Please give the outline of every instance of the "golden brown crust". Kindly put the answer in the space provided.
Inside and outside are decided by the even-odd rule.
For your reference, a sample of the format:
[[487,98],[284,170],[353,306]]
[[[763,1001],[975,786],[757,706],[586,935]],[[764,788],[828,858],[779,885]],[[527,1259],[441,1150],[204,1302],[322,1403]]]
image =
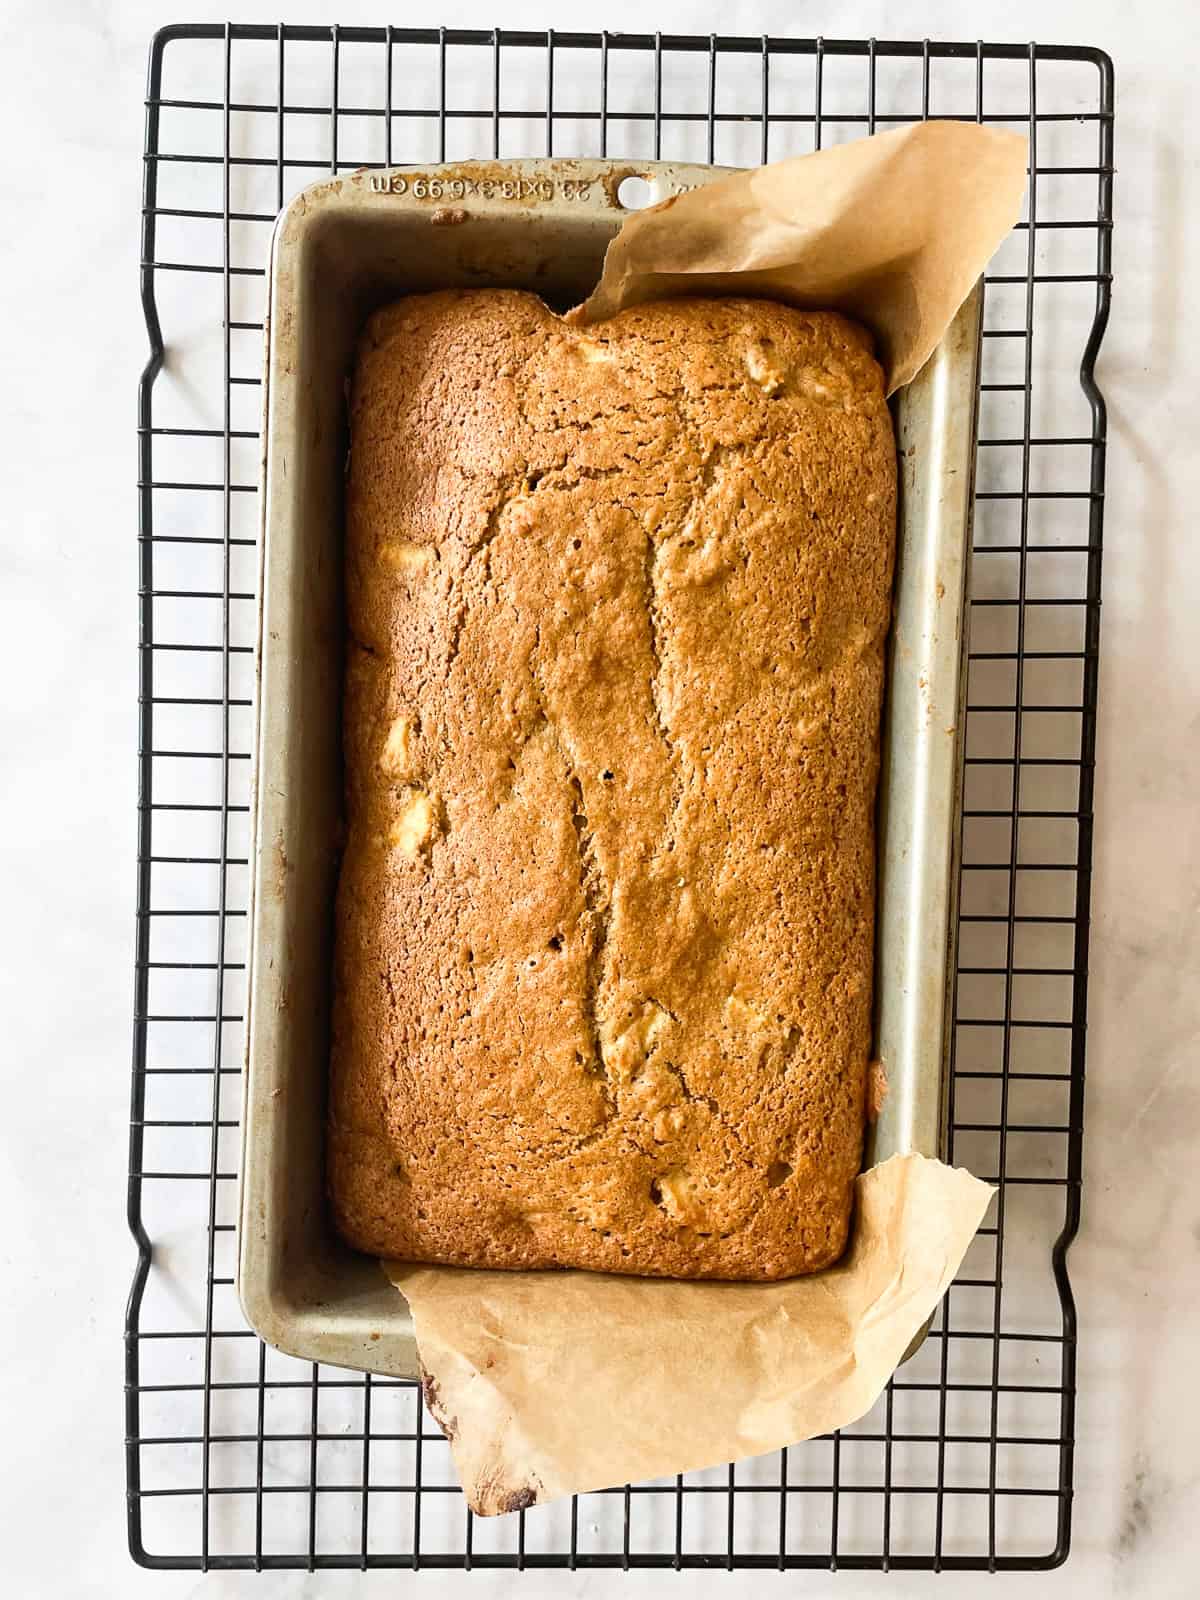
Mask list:
[[411,297],[375,315],[361,345],[353,395],[347,563],[349,642],[345,708],[348,837],[339,890],[329,1168],[337,1226],[356,1247],[386,1256],[494,1267],[570,1266],[680,1277],[778,1278],[826,1266],[843,1251],[860,1154],[869,1041],[878,720],[896,512],[893,432],[868,335],[840,316],[745,300],[657,302],[576,331],[530,294],[483,289]]

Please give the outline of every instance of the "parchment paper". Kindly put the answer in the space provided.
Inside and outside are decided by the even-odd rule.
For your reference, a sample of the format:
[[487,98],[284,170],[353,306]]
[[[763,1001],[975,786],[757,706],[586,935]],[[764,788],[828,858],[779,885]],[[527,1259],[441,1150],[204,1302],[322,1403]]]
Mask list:
[[965,1171],[917,1155],[894,1156],[857,1179],[855,1226],[850,1249],[837,1266],[815,1275],[774,1284],[687,1283],[576,1272],[496,1272],[387,1263],[386,1269],[413,1309],[429,1408],[445,1430],[468,1502],[481,1515],[515,1510],[571,1493],[701,1468],[768,1451],[850,1423],[868,1411],[952,1279],[994,1191]]
[[600,284],[570,319],[596,322],[629,305],[678,294],[759,295],[804,307],[841,309],[873,329],[891,393],[912,379],[935,347],[999,243],[1018,219],[1025,185],[1028,148],[1025,136],[973,123],[928,122],[726,177],[631,215],[607,252]]
[[[951,1281],[993,1191],[967,1172],[905,1154],[859,1176],[851,1246],[840,1264],[818,1275],[775,1284],[684,1283],[573,1272],[515,1273],[383,1264],[412,1307],[429,1408],[445,1428],[469,1504],[482,1515],[520,1509],[561,1495],[711,1466],[776,1448],[851,1423],[869,1409]],[[571,316],[581,322],[600,320],[625,306],[680,293],[750,294],[847,311],[873,329],[891,393],[919,371],[1019,212],[1028,151],[1024,137],[972,124],[927,123],[723,179],[631,216],[608,250],[599,287]]]

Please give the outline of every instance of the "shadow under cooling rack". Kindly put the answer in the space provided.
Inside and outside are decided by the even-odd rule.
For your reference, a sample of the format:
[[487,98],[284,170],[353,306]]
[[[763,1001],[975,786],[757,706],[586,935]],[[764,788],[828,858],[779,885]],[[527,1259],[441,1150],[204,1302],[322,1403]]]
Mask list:
[[[128,1528],[134,1558],[155,1567],[520,1566],[1046,1568],[1070,1548],[1076,1321],[1064,1259],[1079,1216],[1105,415],[1092,373],[1109,309],[1114,82],[1110,62],[1094,49],[980,44],[343,28],[177,26],[152,42],[147,100],[141,286],[151,350],[139,398],[140,701],[139,830],[129,1221],[139,1250],[126,1327]],[[485,1522],[466,1512],[442,1438],[412,1385],[302,1364],[264,1347],[243,1324],[234,1288],[255,618],[259,394],[265,268],[273,218],[294,192],[322,175],[362,165],[554,154],[757,164],[932,116],[1014,127],[1031,138],[1027,210],[987,274],[970,612],[967,744],[951,1107],[951,1159],[998,1184],[998,1195],[922,1350],[854,1428],[727,1468],[614,1490]]]

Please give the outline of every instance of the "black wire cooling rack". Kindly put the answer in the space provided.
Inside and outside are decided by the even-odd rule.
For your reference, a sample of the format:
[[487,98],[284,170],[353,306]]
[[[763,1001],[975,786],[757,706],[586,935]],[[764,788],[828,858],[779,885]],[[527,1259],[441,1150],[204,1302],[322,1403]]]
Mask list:
[[[139,396],[140,726],[135,1014],[128,1212],[139,1253],[126,1322],[128,1533],[135,1560],[154,1567],[652,1567],[1049,1568],[1067,1556],[1071,1522],[1076,1320],[1065,1260],[1078,1220],[1106,414],[1092,371],[1109,311],[1113,126],[1112,64],[1095,49],[979,44],[346,28],[172,26],[152,41],[147,102],[141,290],[151,350]],[[306,1365],[264,1347],[243,1323],[233,1283],[241,1076],[257,524],[256,497],[264,272],[273,217],[295,190],[329,172],[376,164],[555,153],[754,164],[934,115],[980,120],[1027,132],[1032,163],[1026,214],[987,276],[971,590],[969,695],[951,1114],[951,1158],[999,1184],[997,1198],[922,1348],[859,1425],[761,1459],[484,1521],[465,1511],[442,1438],[413,1385]]]

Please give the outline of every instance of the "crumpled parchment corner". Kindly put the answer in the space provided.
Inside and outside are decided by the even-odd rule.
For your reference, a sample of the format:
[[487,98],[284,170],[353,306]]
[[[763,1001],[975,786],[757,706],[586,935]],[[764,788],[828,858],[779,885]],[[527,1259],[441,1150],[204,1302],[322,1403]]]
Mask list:
[[754,295],[813,309],[839,308],[874,331],[889,393],[909,382],[928,358],[998,246],[1019,218],[1028,162],[1028,140],[1019,133],[973,123],[939,120],[910,126],[722,178],[629,216],[607,251],[600,283],[570,317],[579,324],[601,320],[628,306],[680,294]]
[[679,1282],[578,1272],[505,1272],[385,1263],[385,1269],[412,1307],[429,1409],[445,1431],[470,1506],[480,1515],[494,1515],[592,1489],[707,1467],[765,1452],[847,1425],[868,1411],[949,1285],[995,1191],[969,1173],[917,1155],[898,1155],[858,1177],[853,1241],[843,1261],[821,1273],[780,1283]]

